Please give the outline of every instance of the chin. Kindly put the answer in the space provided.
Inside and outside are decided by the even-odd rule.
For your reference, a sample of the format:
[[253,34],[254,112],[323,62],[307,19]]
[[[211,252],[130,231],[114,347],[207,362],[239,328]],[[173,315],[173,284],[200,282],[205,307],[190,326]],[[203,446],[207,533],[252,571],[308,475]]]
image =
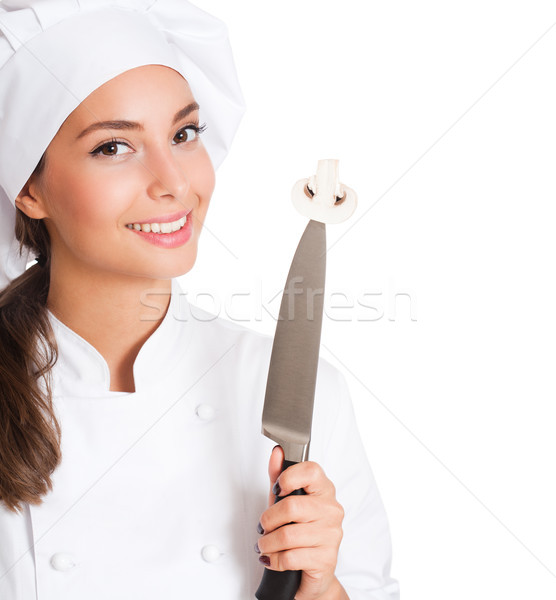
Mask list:
[[159,279],[170,279],[184,275],[192,269],[196,262],[197,254],[195,250],[195,253],[189,255],[182,260],[178,261],[166,261],[163,266],[159,266],[159,268],[154,268],[152,272],[156,273],[154,278]]

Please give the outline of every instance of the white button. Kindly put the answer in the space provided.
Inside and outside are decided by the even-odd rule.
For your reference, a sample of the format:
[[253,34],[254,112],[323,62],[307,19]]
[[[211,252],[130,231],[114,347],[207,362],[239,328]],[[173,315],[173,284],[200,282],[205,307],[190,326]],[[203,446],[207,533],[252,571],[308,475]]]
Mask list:
[[57,553],[52,556],[50,560],[51,566],[55,569],[59,571],[67,571],[71,569],[76,565],[76,561],[72,555],[65,553]]
[[203,559],[207,562],[214,562],[222,555],[218,547],[214,545],[207,545],[202,548],[201,553]]
[[209,421],[213,419],[215,415],[215,409],[211,406],[207,404],[199,404],[196,409],[196,413],[199,418],[204,421]]

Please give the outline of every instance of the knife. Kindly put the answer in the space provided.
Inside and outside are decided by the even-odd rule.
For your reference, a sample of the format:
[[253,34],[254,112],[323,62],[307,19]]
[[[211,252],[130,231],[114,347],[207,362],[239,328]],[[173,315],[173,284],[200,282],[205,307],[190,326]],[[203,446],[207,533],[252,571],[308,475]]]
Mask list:
[[[296,463],[307,460],[311,435],[314,397],[319,355],[324,295],[326,264],[326,234],[325,223],[310,219],[299,243],[291,265],[282,297],[271,354],[262,418],[262,433],[279,444],[284,449],[284,459],[281,471]],[[293,600],[300,584],[302,571],[275,571],[266,568],[255,596],[259,600]],[[289,495],[301,495],[306,493],[301,488]],[[275,503],[284,498],[276,496]]]

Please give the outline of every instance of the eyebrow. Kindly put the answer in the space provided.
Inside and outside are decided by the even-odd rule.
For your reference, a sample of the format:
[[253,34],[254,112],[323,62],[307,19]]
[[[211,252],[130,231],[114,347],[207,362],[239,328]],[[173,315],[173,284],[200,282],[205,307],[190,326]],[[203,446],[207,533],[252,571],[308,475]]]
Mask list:
[[[112,120],[108,121],[95,122],[84,129],[75,139],[78,140],[92,132],[103,129],[134,130],[144,131],[144,127],[141,123],[124,120]],[[199,109],[199,106],[197,102],[192,102],[177,112],[174,116],[172,123],[174,125],[181,120],[186,117],[192,112]]]

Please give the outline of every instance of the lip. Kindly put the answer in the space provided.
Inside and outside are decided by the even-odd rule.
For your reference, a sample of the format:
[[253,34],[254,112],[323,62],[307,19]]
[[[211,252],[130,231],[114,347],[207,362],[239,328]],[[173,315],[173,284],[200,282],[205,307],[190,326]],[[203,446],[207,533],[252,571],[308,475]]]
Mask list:
[[134,221],[128,224],[136,224],[159,223],[163,223],[172,222],[180,219],[185,216],[189,215],[193,209],[189,209],[187,210],[178,212],[158,217],[152,217],[152,218],[139,221]]
[[[145,241],[159,247],[167,249],[176,248],[182,246],[188,242],[192,236],[193,232],[193,219],[188,218],[185,225],[177,231],[165,234],[139,231],[132,228],[126,228],[129,232],[139,236]],[[172,214],[171,218],[161,222],[167,222],[176,219]],[[183,210],[182,213],[175,213],[183,215]]]

